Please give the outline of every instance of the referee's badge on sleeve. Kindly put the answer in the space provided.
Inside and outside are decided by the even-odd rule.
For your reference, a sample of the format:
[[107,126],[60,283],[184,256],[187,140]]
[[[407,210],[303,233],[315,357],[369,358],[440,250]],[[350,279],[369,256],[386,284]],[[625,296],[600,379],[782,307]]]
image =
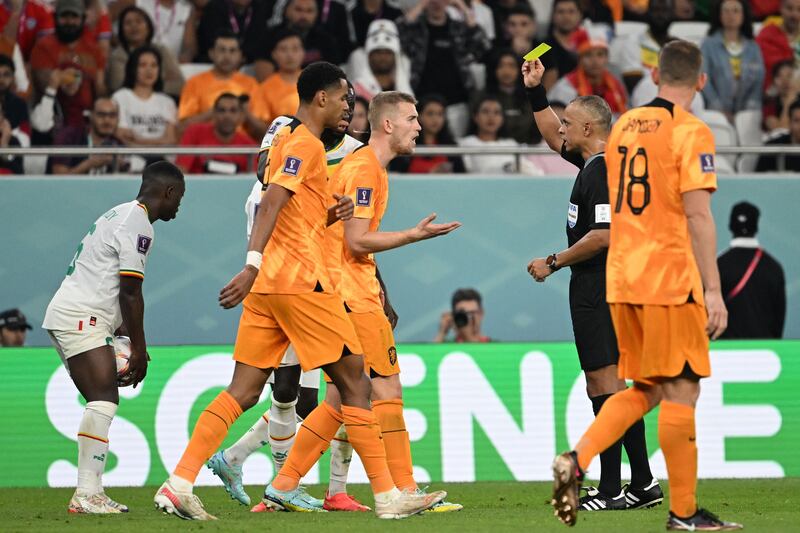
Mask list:
[[595,207],[595,223],[611,223],[611,213],[610,204],[597,204]]
[[700,155],[700,159],[701,171],[704,173],[708,173],[715,172],[714,159],[714,155],[712,154],[704,153]]
[[568,224],[570,228],[574,228],[577,223],[578,217],[578,205],[569,202],[568,215]]

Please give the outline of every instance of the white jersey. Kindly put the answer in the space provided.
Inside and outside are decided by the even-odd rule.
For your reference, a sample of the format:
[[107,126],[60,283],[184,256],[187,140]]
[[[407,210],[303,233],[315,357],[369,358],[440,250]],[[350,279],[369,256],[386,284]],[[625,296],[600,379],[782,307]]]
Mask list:
[[[352,136],[345,134],[340,142],[326,152],[328,176],[330,177],[335,169],[344,157],[363,144]],[[245,211],[247,218],[246,234],[249,241],[256,214],[264,190],[262,182],[256,181],[253,186],[245,204]],[[281,128],[288,125],[294,118],[286,116],[278,116],[271,124],[261,142],[260,153],[270,148],[275,135]]]
[[134,200],[114,207],[97,219],[79,245],[62,283],[46,310],[43,327],[48,330],[71,331],[82,330],[96,325],[116,330],[122,323],[119,301],[120,276],[129,276],[144,279],[146,260],[154,240],[154,232],[145,206]]

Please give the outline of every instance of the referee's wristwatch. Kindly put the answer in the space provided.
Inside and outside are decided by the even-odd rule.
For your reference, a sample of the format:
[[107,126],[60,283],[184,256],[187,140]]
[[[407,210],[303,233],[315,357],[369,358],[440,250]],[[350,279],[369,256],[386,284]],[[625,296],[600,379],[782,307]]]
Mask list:
[[554,252],[546,258],[546,264],[550,269],[553,273],[559,270],[560,268],[557,264],[557,256]]

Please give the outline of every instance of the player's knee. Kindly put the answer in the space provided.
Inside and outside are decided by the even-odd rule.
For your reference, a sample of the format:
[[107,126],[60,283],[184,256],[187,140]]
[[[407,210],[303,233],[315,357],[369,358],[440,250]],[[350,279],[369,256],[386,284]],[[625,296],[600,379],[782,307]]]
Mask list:
[[298,398],[299,383],[293,383],[276,380],[275,385],[274,383],[272,393],[274,398],[278,401],[284,403],[288,403],[293,401]]
[[304,419],[318,406],[318,390],[311,388],[301,388],[298,397],[298,402],[296,406],[296,412],[298,416]]
[[340,388],[340,392],[342,403],[350,405],[361,399],[370,399],[372,388],[370,380],[363,372],[359,372],[358,376],[348,377]]
[[234,398],[241,408],[243,412],[246,411],[257,404],[260,396],[260,392],[254,391],[242,391],[229,389],[228,393]]

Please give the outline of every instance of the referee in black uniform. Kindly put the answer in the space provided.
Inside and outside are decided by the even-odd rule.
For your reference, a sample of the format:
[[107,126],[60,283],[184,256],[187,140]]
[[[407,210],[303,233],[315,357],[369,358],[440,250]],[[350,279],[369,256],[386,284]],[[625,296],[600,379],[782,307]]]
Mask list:
[[[581,366],[586,376],[587,390],[595,415],[610,396],[627,386],[617,373],[618,351],[615,333],[606,298],[605,266],[609,239],[611,217],[604,149],[606,140],[611,128],[612,114],[606,101],[597,96],[578,97],[566,107],[562,123],[549,106],[541,80],[545,70],[540,60],[523,64],[523,76],[536,123],[548,145],[580,169],[572,189],[567,212],[567,227],[568,249],[532,260],[527,270],[537,282],[544,282],[547,277],[565,266],[570,266],[572,273],[569,290],[569,300],[575,340]],[[601,473],[599,487],[586,487],[587,493],[581,499],[581,509],[587,511],[620,510],[653,506],[663,502],[663,493],[650,471],[645,438],[644,421],[640,420],[629,429],[622,440],[601,454]],[[631,464],[631,483],[623,489],[621,485],[621,450],[623,443]]]

